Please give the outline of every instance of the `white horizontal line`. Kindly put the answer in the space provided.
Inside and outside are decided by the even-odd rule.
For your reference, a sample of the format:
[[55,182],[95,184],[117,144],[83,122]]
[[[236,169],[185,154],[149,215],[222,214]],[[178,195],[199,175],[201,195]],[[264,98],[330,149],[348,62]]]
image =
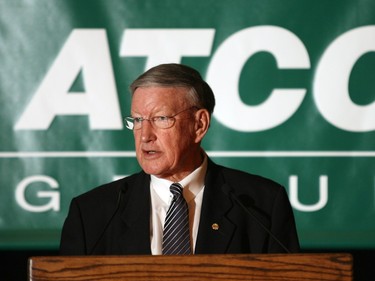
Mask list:
[[[208,155],[211,157],[281,157],[353,157],[375,157],[375,151],[207,151]],[[30,152],[20,151],[18,152],[0,152],[0,158],[83,158],[98,157],[121,158],[132,158],[136,157],[135,151],[50,151]]]
[[0,158],[79,158],[100,157],[136,157],[135,151],[52,151],[30,152],[25,152],[20,151],[20,152],[0,152]]
[[215,151],[207,153],[212,157],[375,157],[375,151]]

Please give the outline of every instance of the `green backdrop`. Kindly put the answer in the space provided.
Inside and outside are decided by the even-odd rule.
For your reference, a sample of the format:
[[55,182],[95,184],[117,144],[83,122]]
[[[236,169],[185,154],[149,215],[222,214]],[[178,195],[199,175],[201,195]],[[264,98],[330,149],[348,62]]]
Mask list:
[[60,232],[71,198],[94,187],[140,170],[135,158],[132,133],[123,126],[122,118],[129,114],[130,100],[128,87],[132,80],[151,66],[165,62],[180,62],[197,68],[216,93],[217,105],[210,131],[204,142],[204,148],[215,162],[271,178],[283,184],[287,190],[295,213],[301,243],[303,248],[375,248],[375,2],[371,0],[309,1],[244,0],[166,1],[113,0],[109,1],[45,0],[0,0],[0,249],[32,248],[57,248]]

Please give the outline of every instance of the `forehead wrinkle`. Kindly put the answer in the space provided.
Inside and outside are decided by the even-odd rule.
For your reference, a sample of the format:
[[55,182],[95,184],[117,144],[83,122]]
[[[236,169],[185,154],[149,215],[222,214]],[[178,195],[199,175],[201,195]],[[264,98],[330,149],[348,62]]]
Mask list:
[[159,104],[161,103],[156,101],[148,101],[148,104],[147,102],[141,103],[141,109],[137,108],[136,109],[132,108],[132,114],[138,114],[142,116],[143,117],[149,117],[159,113],[160,112],[165,110],[167,106],[168,105],[163,104]]
[[[182,95],[178,92],[185,88],[167,87],[142,87],[137,89],[133,96],[132,108],[131,109],[132,114],[138,114],[142,117],[147,118],[157,115],[166,115],[175,113],[174,111],[179,110],[177,109],[182,108],[187,105],[186,95]],[[136,91],[141,90],[141,93]],[[133,103],[135,99],[136,103]]]

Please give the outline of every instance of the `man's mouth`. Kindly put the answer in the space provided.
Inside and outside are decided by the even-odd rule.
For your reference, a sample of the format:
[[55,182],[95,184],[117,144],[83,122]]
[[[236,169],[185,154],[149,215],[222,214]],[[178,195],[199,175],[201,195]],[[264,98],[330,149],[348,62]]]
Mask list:
[[143,150],[143,153],[147,155],[154,155],[158,152],[155,150]]

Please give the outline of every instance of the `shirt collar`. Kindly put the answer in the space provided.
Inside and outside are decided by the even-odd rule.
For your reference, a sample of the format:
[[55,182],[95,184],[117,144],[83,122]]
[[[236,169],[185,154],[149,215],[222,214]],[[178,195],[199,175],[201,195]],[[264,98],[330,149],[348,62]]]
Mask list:
[[[183,193],[184,197],[188,203],[196,197],[202,190],[204,186],[204,182],[207,169],[207,156],[208,155],[204,154],[204,159],[201,165],[185,178],[179,182],[183,187]],[[168,180],[159,178],[151,174],[151,188],[153,188],[156,193],[165,203],[169,204],[171,199],[172,194],[169,189],[172,182]]]

